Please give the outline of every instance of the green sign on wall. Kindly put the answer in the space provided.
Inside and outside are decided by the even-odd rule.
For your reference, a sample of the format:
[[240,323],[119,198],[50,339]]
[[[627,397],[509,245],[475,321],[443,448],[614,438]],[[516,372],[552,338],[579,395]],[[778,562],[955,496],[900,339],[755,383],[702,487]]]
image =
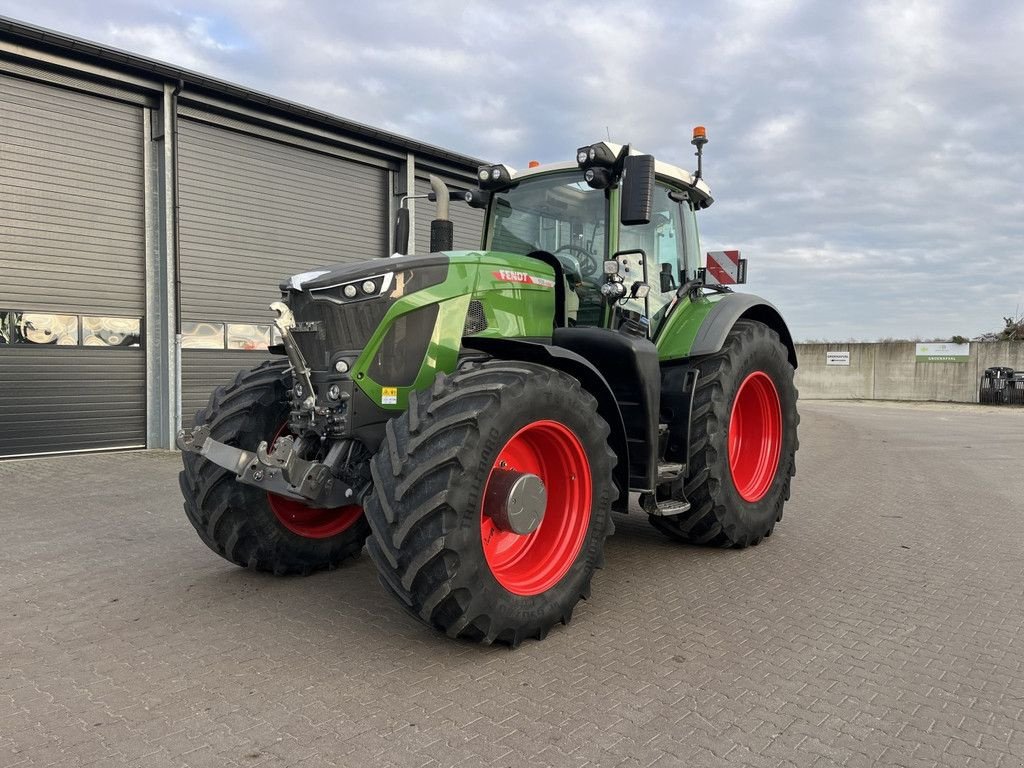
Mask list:
[[917,343],[916,348],[916,362],[941,362],[964,363],[969,362],[970,348],[970,343],[959,344],[949,343]]

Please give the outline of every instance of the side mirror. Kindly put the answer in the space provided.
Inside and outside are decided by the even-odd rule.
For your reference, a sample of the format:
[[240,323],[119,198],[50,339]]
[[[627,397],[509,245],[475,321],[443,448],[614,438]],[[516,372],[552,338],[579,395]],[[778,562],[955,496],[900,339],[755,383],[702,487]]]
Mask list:
[[406,255],[408,254],[410,233],[410,218],[409,209],[403,206],[397,210],[394,231],[394,245],[395,253]]
[[630,155],[624,158],[621,191],[621,224],[626,225],[644,225],[650,222],[654,191],[655,175],[655,163],[653,155]]
[[676,283],[672,271],[672,265],[668,263],[663,263],[661,266],[660,277],[660,290],[662,293],[666,293],[674,291],[677,289]]

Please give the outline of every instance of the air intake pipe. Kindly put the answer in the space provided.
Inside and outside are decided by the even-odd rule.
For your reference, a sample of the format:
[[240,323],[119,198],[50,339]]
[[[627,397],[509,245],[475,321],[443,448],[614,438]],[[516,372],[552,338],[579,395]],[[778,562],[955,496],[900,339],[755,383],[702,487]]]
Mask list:
[[436,218],[431,222],[430,235],[430,253],[453,250],[453,224],[448,218],[450,197],[447,185],[438,176],[430,175],[429,180],[436,202]]

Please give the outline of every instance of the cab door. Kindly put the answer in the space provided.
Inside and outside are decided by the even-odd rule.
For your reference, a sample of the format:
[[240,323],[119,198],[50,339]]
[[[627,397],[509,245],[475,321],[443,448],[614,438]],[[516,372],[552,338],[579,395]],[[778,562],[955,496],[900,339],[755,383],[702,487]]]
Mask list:
[[678,288],[695,273],[699,250],[694,214],[684,194],[662,183],[656,183],[650,221],[645,225],[623,226],[620,231],[618,252],[635,251],[622,257],[629,272],[625,276],[628,290],[634,281],[640,280],[647,283],[650,289],[646,298],[626,299],[619,303],[617,326],[628,318],[648,327],[648,338],[653,338],[675,301]]

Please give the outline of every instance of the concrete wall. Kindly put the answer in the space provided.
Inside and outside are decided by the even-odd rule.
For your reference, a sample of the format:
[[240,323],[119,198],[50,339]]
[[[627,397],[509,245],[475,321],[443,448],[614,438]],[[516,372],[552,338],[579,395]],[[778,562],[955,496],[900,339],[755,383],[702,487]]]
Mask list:
[[[977,402],[980,377],[987,367],[1005,366],[1024,371],[1024,342],[970,343],[970,360],[963,363],[916,362],[915,343],[894,342],[871,344],[797,344],[799,365],[795,379],[801,398],[820,399],[824,398]],[[850,366],[826,366],[826,352],[847,351],[850,355]]]

